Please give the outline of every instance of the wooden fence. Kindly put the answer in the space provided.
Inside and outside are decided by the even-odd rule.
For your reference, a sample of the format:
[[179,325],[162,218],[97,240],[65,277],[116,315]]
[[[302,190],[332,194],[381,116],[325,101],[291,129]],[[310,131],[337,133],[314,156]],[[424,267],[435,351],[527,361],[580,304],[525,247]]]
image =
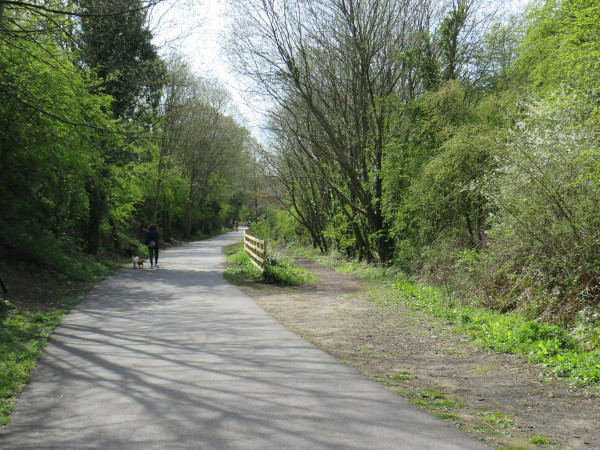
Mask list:
[[258,239],[246,233],[244,235],[244,248],[245,252],[249,255],[251,261],[262,273],[267,263],[267,241]]

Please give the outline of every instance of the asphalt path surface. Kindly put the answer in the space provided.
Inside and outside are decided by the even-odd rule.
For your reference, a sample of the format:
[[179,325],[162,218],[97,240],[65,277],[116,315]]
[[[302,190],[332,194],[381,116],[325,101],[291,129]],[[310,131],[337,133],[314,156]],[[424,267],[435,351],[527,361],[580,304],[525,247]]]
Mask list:
[[95,286],[55,331],[29,384],[16,403],[12,423],[0,428],[0,448],[7,449],[201,449],[486,449],[483,443],[473,440],[351,369],[282,326],[236,287],[227,283],[222,276],[225,257],[221,248],[240,239],[243,233],[233,233],[161,252],[158,269],[136,270],[129,266]]

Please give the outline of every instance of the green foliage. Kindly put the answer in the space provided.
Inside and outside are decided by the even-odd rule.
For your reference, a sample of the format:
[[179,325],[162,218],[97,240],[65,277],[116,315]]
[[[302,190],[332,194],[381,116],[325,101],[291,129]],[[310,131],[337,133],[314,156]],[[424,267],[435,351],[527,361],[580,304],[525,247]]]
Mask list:
[[249,258],[244,251],[243,243],[239,243],[226,248],[224,249],[225,253],[227,256],[227,262],[224,275],[227,280],[235,284],[241,284],[247,280],[252,280],[257,281],[262,279],[262,274],[251,262]]
[[598,85],[598,77],[600,65],[600,41],[598,35],[600,24],[600,8],[597,2],[590,0],[571,0],[567,1],[545,0],[530,9],[528,19],[530,23],[525,40],[520,51],[521,55],[515,66],[515,72],[524,79],[523,83],[533,86],[542,93],[553,95],[562,87],[575,90],[586,97],[592,93],[587,89]]
[[431,242],[432,237],[450,227],[458,228],[463,227],[469,232],[471,246],[477,247],[483,239],[483,230],[488,211],[487,200],[482,192],[482,179],[491,166],[489,146],[481,129],[476,127],[463,127],[440,148],[440,153],[429,161],[423,170],[421,177],[414,182],[411,193],[418,208],[415,212],[425,227],[421,226],[424,242]]
[[[357,234],[353,232],[353,228],[361,228],[361,219],[357,216],[353,216],[349,210],[343,211],[339,210],[327,221],[327,225],[323,232],[324,238],[331,243],[331,247],[342,253],[349,257],[355,257],[357,254],[356,250],[357,242]],[[348,215],[354,218],[349,220]]]
[[512,74],[514,64],[519,56],[519,48],[525,37],[524,17],[519,16],[510,16],[506,22],[493,22],[488,32],[483,39],[483,45],[476,54],[476,74],[474,79],[473,88],[485,98],[490,92],[502,92],[515,84]]
[[468,17],[467,10],[467,6],[465,2],[459,2],[454,10],[449,11],[448,15],[442,21],[439,32],[440,38],[440,46],[442,57],[443,66],[442,75],[442,79],[447,81],[457,78],[461,61],[460,58],[459,37]]
[[[534,4],[525,20],[514,16],[507,22],[493,22],[477,51],[471,75],[460,80],[462,51],[460,39],[470,12],[459,2],[441,19],[437,33],[417,35],[416,47],[404,49],[400,61],[426,90],[408,93],[401,90],[379,100],[387,127],[383,147],[381,173],[366,182],[370,189],[382,180],[380,200],[385,226],[373,233],[367,216],[355,212],[340,196],[359,202],[360,191],[338,182],[344,179],[343,167],[323,161],[313,172],[304,170],[312,151],[321,151],[320,142],[295,161],[300,175],[311,179],[323,171],[338,190],[331,196],[325,187],[322,203],[307,203],[308,207],[326,208],[327,226],[318,229],[332,249],[350,257],[364,254],[362,248],[383,241],[395,243],[395,264],[447,290],[469,292],[471,302],[502,311],[519,311],[527,320],[540,319],[549,323],[572,324],[579,308],[596,307],[600,293],[598,199],[599,168],[596,123],[598,115],[598,4],[589,0],[556,1],[548,0]],[[370,158],[372,149],[366,140],[359,154]],[[584,331],[590,342],[597,338],[592,331]],[[292,187],[299,190],[311,184],[298,182]]]
[[[179,129],[164,133],[159,103],[165,73],[164,64],[153,47],[147,21],[148,8],[141,1],[83,1],[80,8],[93,14],[71,15],[69,6],[61,4],[51,12],[20,2],[2,6],[2,25],[0,29],[0,155],[0,206],[4,233],[0,237],[0,258],[47,263],[60,273],[75,272],[74,278],[89,277],[88,258],[79,256],[81,249],[95,255],[112,246],[117,251],[125,233],[139,233],[139,223],[157,222],[166,240],[172,237],[171,228],[183,232],[189,200],[188,165],[179,157],[161,158],[159,144],[167,140],[182,142],[190,130]],[[231,180],[241,185],[245,177],[241,174],[249,159],[237,142],[227,156],[230,169],[203,181],[203,189],[210,192],[191,206],[190,217],[197,221],[188,235],[219,229],[230,220]],[[227,127],[218,132],[226,139],[238,139],[248,134],[231,119],[220,115]],[[63,253],[73,254],[74,265],[60,260]],[[179,102],[190,104],[188,89]],[[197,128],[202,124],[203,116],[192,125]],[[207,99],[197,99],[206,110]],[[205,161],[210,168],[217,165]]]
[[[74,65],[58,36],[42,35],[31,41],[23,39],[18,45],[0,45],[0,83],[3,87],[0,93],[0,162],[3,175],[0,182],[0,208],[3,212],[3,221],[32,234],[51,229],[56,234],[74,236],[80,231],[86,217],[87,198],[82,192],[85,181],[94,175],[99,153],[92,140],[102,130],[110,131],[115,128],[103,112],[111,100],[103,95],[90,95],[87,74],[78,70]],[[32,24],[21,24],[26,28]]]
[[463,325],[470,333],[475,335],[488,347],[500,352],[528,354],[538,360],[554,356],[565,351],[572,350],[577,347],[577,342],[573,337],[569,336],[565,330],[559,327],[536,322],[523,322],[519,316],[503,315],[495,317],[488,315],[462,316]]
[[414,118],[407,126],[415,129],[413,143],[390,149],[390,157],[385,167],[389,174],[388,180],[401,179],[395,184],[386,184],[385,210],[394,211],[392,231],[397,237],[396,243],[397,261],[402,267],[411,270],[428,261],[420,256],[431,246],[442,240],[459,238],[455,246],[459,249],[467,246],[473,248],[481,246],[490,210],[489,202],[483,191],[485,177],[492,171],[494,164],[491,153],[497,127],[502,124],[499,101],[493,98],[481,102],[475,108],[471,103],[466,89],[460,81],[451,81],[440,86],[437,90],[426,93],[415,103]]
[[316,281],[315,278],[303,268],[298,266],[292,259],[280,256],[275,256],[270,254],[267,260],[267,264],[264,270],[263,275],[264,281],[270,284],[274,284],[288,286],[296,286]]
[[261,239],[269,240],[270,245],[276,245],[279,241],[288,245],[308,245],[310,241],[307,235],[306,229],[301,226],[288,211],[271,206],[266,207],[260,220],[253,222],[249,224],[251,234]]
[[545,436],[535,435],[537,436],[532,436],[529,438],[529,442],[533,444],[542,445],[547,444],[554,445],[558,445],[558,443],[552,440]]
[[72,298],[59,307],[47,312],[24,310],[11,310],[0,325],[0,424],[5,424],[9,422],[15,396],[20,392],[28,381],[33,370],[37,364],[37,360],[47,342],[50,335],[61,319],[72,306],[80,300],[79,298]]
[[[487,193],[497,206],[498,212],[490,222],[492,226],[488,234],[491,240],[490,249],[500,262],[500,248],[512,261],[511,266],[522,273],[530,273],[534,284],[544,286],[547,300],[546,311],[551,315],[561,308],[556,304],[576,297],[585,302],[593,302],[597,298],[600,278],[596,263],[600,239],[598,217],[598,191],[588,176],[588,160],[586,150],[596,145],[595,131],[578,123],[578,109],[565,97],[562,101],[540,102],[527,105],[525,117],[517,123],[509,135],[507,145],[499,148],[496,155],[498,165],[497,174],[489,179]],[[560,320],[568,322],[573,318],[559,312]]]
[[243,249],[243,244],[237,244],[226,249],[227,258],[226,277],[229,281],[239,284],[245,280],[263,281],[269,284],[288,286],[295,286],[313,282],[315,281],[314,276],[298,265],[290,258],[281,256],[276,257],[270,254],[268,258],[268,263],[263,273],[262,273],[251,263],[249,258]]
[[600,349],[586,351],[574,336],[562,328],[541,322],[527,321],[520,315],[507,313],[502,314],[480,308],[460,306],[457,302],[437,289],[416,284],[409,281],[401,281],[396,284],[398,300],[415,307],[419,307],[455,323],[471,337],[485,347],[501,352],[521,354],[527,356],[533,362],[547,367],[549,371],[559,377],[569,378],[572,382],[583,385],[600,383]]
[[492,412],[494,413],[489,413],[484,416],[481,420],[485,423],[493,428],[501,428],[512,427],[516,425],[510,418],[513,416],[508,416],[502,413],[498,412]]
[[[111,112],[113,118],[139,118],[147,114],[146,109],[156,108],[160,99],[160,91],[165,75],[164,64],[158,56],[156,48],[151,43],[152,35],[148,27],[146,16],[147,12],[141,0],[79,0],[84,13],[80,25],[77,29],[80,61],[89,68],[95,71],[101,84],[99,88],[112,97]],[[119,159],[124,155],[113,154],[109,156]]]

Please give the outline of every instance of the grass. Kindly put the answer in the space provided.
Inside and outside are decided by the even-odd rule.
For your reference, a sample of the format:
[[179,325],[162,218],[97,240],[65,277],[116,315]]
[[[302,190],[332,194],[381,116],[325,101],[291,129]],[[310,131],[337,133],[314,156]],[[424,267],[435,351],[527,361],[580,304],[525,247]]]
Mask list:
[[376,350],[364,348],[365,347],[358,347],[358,352],[373,358],[380,358],[381,356],[380,352]]
[[481,420],[487,425],[493,428],[501,428],[514,427],[515,423],[511,419],[512,416],[503,415],[505,414],[498,412],[493,412],[491,413],[487,413]]
[[450,420],[457,421],[460,419],[457,415],[450,413],[433,413],[433,416],[441,420]]
[[294,263],[293,259],[278,255],[269,255],[267,265],[263,274],[251,263],[249,258],[245,253],[243,249],[243,244],[238,243],[228,247],[224,250],[227,256],[227,265],[225,271],[225,278],[233,284],[240,284],[248,280],[259,281],[263,281],[269,284],[285,286],[298,286],[316,281],[315,277],[303,268]]
[[[31,268],[25,265],[12,277],[23,276],[22,280],[15,278],[14,283],[29,283],[29,298],[26,307],[16,306],[4,299],[0,299],[0,426],[9,423],[15,399],[27,383],[52,332],[62,319],[74,306],[80,302],[84,295],[96,282],[112,273],[124,264],[123,260],[112,254],[96,257],[86,256],[74,261],[72,256],[56,253],[46,266],[35,266],[35,274],[30,273]],[[34,274],[37,281],[32,282]]]
[[66,300],[60,307],[47,312],[41,312],[33,310],[13,310],[8,313],[0,328],[0,425],[10,422],[9,414],[12,410],[14,401],[16,397],[27,383],[41,353],[54,329],[60,322],[63,316],[76,304],[80,301],[81,295]]
[[249,258],[244,253],[242,243],[238,243],[224,248],[224,252],[227,257],[227,262],[224,274],[225,279],[231,283],[238,285],[248,280],[259,281],[262,277],[261,272],[251,263]]
[[500,313],[483,308],[470,306],[467,299],[459,298],[441,289],[420,284],[393,269],[373,267],[367,264],[344,260],[331,256],[317,256],[304,253],[305,255],[315,258],[318,262],[345,273],[351,273],[369,280],[377,281],[382,288],[371,300],[383,305],[393,306],[397,302],[422,310],[456,326],[478,344],[485,348],[504,353],[511,353],[527,357],[530,362],[543,366],[547,372],[559,378],[567,379],[573,384],[581,386],[600,386],[600,347],[589,350],[590,344],[577,338],[575,333],[560,327],[542,322],[526,320],[523,316],[513,313]]
[[396,283],[396,300],[428,311],[453,323],[479,344],[484,347],[499,352],[512,353],[528,357],[530,362],[539,364],[558,377],[567,378],[575,384],[582,385],[600,385],[600,348],[590,352],[585,351],[578,340],[565,329],[541,322],[528,321],[518,314],[508,313],[501,314],[493,311],[461,305],[454,299],[439,290],[406,281]]
[[431,412],[435,416],[440,418],[458,420],[458,415],[448,412],[459,409],[464,405],[456,398],[449,399],[442,393],[430,388],[423,388],[416,386],[407,386],[414,377],[407,371],[399,371],[394,373],[389,373],[384,377],[371,377],[372,380],[383,384],[384,386],[392,388],[404,386],[406,388],[398,389],[393,389],[395,393],[406,397],[408,401]]
[[530,437],[529,440],[530,443],[538,445],[558,445],[558,443],[544,436],[535,435]]
[[431,389],[424,389],[416,388],[416,391],[406,396],[411,403],[429,411],[433,414],[448,414],[449,411],[460,409],[463,405],[460,401],[454,398],[452,399],[447,398],[444,394],[438,392]]

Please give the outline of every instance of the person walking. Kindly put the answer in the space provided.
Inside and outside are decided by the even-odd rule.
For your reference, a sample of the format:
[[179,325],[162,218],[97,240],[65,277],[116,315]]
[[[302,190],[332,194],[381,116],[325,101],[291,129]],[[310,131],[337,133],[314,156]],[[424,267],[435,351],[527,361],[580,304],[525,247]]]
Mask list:
[[150,268],[159,268],[157,263],[158,259],[159,247],[160,234],[154,224],[151,224],[145,234],[145,244],[148,248],[149,252]]

